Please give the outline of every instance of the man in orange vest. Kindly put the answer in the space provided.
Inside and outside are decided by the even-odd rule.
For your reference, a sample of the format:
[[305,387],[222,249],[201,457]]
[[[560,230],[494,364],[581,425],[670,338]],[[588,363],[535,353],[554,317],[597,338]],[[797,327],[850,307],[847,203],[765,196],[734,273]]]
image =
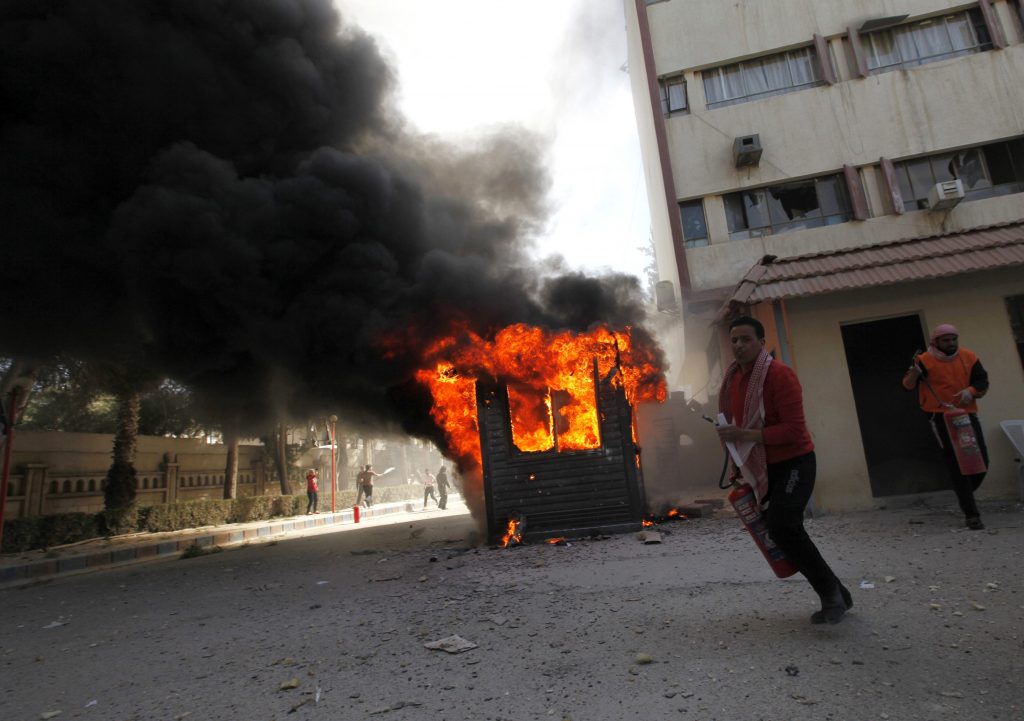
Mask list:
[[974,496],[985,476],[984,472],[966,476],[962,473],[942,415],[947,410],[959,408],[967,411],[986,466],[989,460],[982,429],[977,417],[977,399],[983,397],[989,388],[988,375],[975,353],[965,348],[960,348],[958,342],[959,331],[952,324],[940,324],[933,330],[928,350],[915,357],[913,363],[903,376],[902,384],[906,390],[918,389],[920,408],[926,413],[942,449],[942,456],[951,476],[953,488],[969,529],[980,530],[984,528]]

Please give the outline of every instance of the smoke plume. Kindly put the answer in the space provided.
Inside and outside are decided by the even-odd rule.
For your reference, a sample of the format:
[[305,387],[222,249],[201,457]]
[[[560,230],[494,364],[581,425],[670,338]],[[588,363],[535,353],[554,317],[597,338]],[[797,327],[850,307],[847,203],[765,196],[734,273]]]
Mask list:
[[[371,39],[352,26],[325,0],[7,0],[0,12],[0,205],[5,213],[0,280],[9,304],[0,317],[0,352],[40,356],[63,353],[106,361],[137,364],[191,386],[212,408],[229,409],[253,429],[283,410],[296,419],[331,412],[374,427],[434,435],[426,399],[409,381],[419,362],[417,350],[459,319],[483,335],[514,322],[583,330],[594,322],[637,323],[643,315],[638,283],[629,276],[593,277],[530,266],[525,250],[545,219],[548,179],[539,162],[541,141],[513,127],[458,148],[408,132],[393,108],[394,76]],[[414,340],[384,354],[381,338]]]

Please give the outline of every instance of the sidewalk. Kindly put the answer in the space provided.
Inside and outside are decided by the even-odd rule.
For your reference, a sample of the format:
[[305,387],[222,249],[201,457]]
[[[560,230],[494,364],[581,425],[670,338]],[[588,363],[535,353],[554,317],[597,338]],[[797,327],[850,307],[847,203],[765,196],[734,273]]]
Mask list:
[[[307,531],[334,527],[338,530],[366,520],[417,511],[421,504],[413,499],[399,502],[375,504],[372,508],[359,508],[360,520],[356,522],[354,510],[350,508],[338,511],[278,518],[252,522],[200,527],[170,532],[129,534],[107,538],[96,538],[53,548],[0,555],[0,588],[105,568],[143,562],[179,558],[190,546],[226,548],[256,541],[263,542]],[[461,506],[461,498],[455,493],[448,498]]]

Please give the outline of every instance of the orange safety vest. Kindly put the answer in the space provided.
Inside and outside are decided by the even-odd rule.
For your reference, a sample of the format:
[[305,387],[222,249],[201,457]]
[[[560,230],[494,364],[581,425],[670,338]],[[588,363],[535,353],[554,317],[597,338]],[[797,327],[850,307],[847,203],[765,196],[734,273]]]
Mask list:
[[[970,387],[971,370],[977,361],[976,353],[961,347],[958,354],[950,360],[940,360],[927,351],[917,356],[916,360],[927,371],[927,375],[919,379],[918,386],[920,407],[924,412],[941,413],[950,409],[941,403],[954,404],[955,395],[964,389]],[[970,413],[977,413],[977,403],[973,401],[962,409]],[[977,396],[977,390],[971,387],[972,393]]]

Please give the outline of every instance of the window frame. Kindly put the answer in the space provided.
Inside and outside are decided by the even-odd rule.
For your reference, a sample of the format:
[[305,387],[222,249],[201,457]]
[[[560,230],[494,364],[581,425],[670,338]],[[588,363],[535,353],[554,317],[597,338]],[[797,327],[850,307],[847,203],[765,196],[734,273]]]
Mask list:
[[[978,187],[977,183],[964,187],[965,200],[976,200],[1024,192],[1024,136],[1017,137],[951,151],[944,151],[893,162],[897,183],[903,203],[903,212],[928,209],[927,193],[936,183],[956,179],[964,180],[955,170],[955,160],[976,152],[982,174],[979,179],[988,183]],[[991,166],[997,152],[1005,153],[1006,161],[1013,176],[1012,180],[996,183],[993,177]],[[915,185],[912,169],[917,168],[919,175],[924,164],[928,165],[931,183],[920,196],[914,191]],[[946,170],[946,174],[937,173],[936,166],[939,171]]]
[[[730,240],[738,240],[783,234],[844,223],[855,219],[854,203],[845,173],[839,172],[801,180],[754,188],[749,188],[722,195]],[[779,213],[786,212],[781,200],[781,192],[805,192],[808,187],[813,187],[819,215],[785,219],[779,217]],[[838,210],[825,213],[825,184],[834,184],[833,198],[838,201]],[[752,208],[756,208],[762,220],[752,221]],[[735,221],[740,217],[744,225],[740,228]]]
[[[704,90],[706,108],[710,110],[772,97],[828,84],[823,71],[823,63],[813,42],[806,45],[745,60],[701,70],[701,79]],[[758,74],[762,75],[766,85],[770,82],[764,70],[766,63],[778,63],[784,61],[784,68],[789,77],[789,84],[759,90],[751,89],[750,83]],[[809,68],[811,79],[807,81],[797,81],[794,70],[802,66]],[[728,96],[729,80],[742,83],[744,93]],[[717,92],[710,92],[715,85],[719,86]],[[734,76],[727,80],[726,74]],[[712,100],[714,96],[722,99]]]
[[[687,82],[683,74],[677,74],[675,75],[658,78],[660,104],[662,112],[665,117],[671,117],[679,115],[685,115],[690,113],[690,108]],[[682,87],[682,93],[683,107],[679,108],[674,108],[670,107],[669,103],[671,99],[671,89],[674,87]]]
[[[703,198],[698,198],[685,201],[678,201],[678,206],[684,242],[684,248],[689,249],[710,246],[710,238],[707,223],[707,217],[704,205]],[[703,227],[703,236],[688,236],[687,231],[687,224],[684,212],[688,210],[698,209],[700,213],[700,220]]]
[[[867,75],[875,75],[917,67],[934,62],[991,51],[996,45],[981,8],[976,6],[955,12],[947,12],[859,34]],[[938,22],[942,23],[949,46],[948,50],[927,55],[921,53],[921,45],[924,39],[924,27],[934,27]],[[954,35],[950,28],[950,19],[966,19],[966,27],[971,31],[972,45],[957,48]],[[899,59],[894,62],[883,64],[874,64],[877,58],[880,41],[883,37],[889,39],[891,52],[899,54]],[[903,57],[904,50],[908,49],[907,38],[912,42],[916,54],[912,57]]]

